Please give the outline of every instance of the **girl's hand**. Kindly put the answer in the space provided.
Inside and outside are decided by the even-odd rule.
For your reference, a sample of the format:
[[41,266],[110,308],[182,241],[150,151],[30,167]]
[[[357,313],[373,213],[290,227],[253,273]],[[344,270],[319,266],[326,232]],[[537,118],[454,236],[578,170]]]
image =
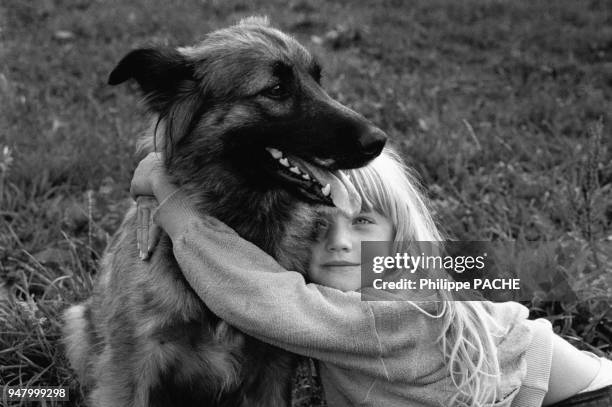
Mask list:
[[157,195],[160,184],[170,184],[165,171],[162,154],[153,152],[148,154],[143,160],[141,160],[134,172],[134,174],[131,182],[130,193],[134,199],[142,195],[146,195],[155,196],[160,202],[164,197],[157,196]]
[[150,153],[140,162],[135,171],[131,184],[130,193],[137,203],[137,241],[141,259],[145,260],[149,258],[158,242],[160,235],[160,228],[153,221],[152,215],[159,202],[162,201],[177,189],[169,180],[166,173],[163,162],[163,155],[160,153]]

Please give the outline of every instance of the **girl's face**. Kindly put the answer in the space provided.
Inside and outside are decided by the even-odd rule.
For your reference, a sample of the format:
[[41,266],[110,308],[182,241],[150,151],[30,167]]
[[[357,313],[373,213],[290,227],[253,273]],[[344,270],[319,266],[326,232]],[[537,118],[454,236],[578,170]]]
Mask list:
[[354,217],[349,217],[337,209],[331,215],[327,215],[319,226],[317,242],[312,246],[311,261],[309,266],[308,275],[311,281],[318,284],[335,288],[344,291],[354,291],[361,288],[361,241],[393,241],[394,228],[392,223],[389,219],[377,212],[362,212]]

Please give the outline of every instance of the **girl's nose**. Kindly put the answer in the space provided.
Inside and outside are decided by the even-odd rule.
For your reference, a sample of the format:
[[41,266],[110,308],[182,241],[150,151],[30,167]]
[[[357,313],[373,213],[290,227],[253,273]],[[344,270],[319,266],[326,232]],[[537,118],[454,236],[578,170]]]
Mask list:
[[346,226],[339,224],[334,224],[330,229],[328,233],[326,245],[326,249],[333,252],[338,251],[350,251],[352,248],[351,236],[350,231]]

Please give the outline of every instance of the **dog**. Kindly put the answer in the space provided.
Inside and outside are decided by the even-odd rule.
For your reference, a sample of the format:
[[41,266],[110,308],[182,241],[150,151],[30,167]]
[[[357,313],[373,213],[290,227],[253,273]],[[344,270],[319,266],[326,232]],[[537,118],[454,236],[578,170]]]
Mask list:
[[[385,145],[386,134],[363,117],[330,97],[320,85],[321,67],[314,57],[293,38],[270,26],[266,18],[252,16],[231,27],[212,32],[197,46],[179,48],[157,47],[136,49],[126,55],[110,73],[109,84],[116,85],[134,78],[144,94],[146,104],[155,120],[147,136],[164,154],[168,175],[193,201],[200,212],[214,216],[277,259],[285,268],[304,272],[308,262],[308,242],[314,239],[312,231],[317,207],[341,206],[346,196],[340,170],[361,167],[377,156]],[[136,208],[131,209],[105,251],[91,298],[65,310],[64,339],[67,356],[93,406],[105,407],[140,406],[229,406],[288,406],[291,398],[291,375],[296,356],[246,336],[215,316],[190,288],[173,257],[171,240],[163,234],[149,262],[139,260],[136,238]]]

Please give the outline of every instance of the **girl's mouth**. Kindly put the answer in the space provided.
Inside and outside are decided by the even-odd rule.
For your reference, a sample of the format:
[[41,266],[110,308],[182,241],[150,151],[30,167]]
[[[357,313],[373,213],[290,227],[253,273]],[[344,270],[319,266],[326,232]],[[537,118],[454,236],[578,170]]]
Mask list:
[[356,263],[345,261],[330,261],[332,262],[327,262],[322,264],[323,267],[343,267],[356,266],[360,266],[361,264],[360,263]]

